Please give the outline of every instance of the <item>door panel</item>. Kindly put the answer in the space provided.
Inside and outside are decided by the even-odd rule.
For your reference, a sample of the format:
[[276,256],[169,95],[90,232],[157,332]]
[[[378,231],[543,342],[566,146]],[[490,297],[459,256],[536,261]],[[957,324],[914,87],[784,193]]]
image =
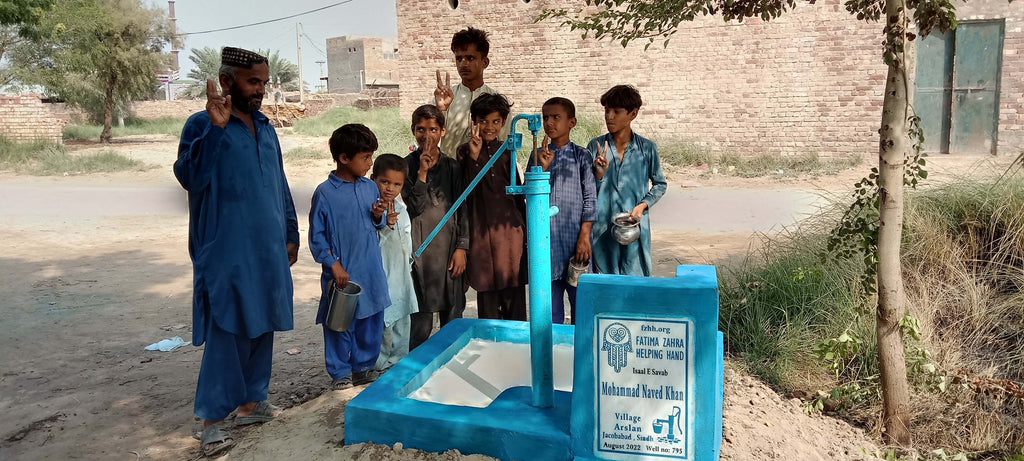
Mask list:
[[1004,21],[966,22],[958,24],[955,33],[955,64],[953,74],[953,89],[949,138],[949,151],[954,153],[973,154],[995,154],[998,125],[998,103]]
[[929,153],[947,153],[950,127],[950,104],[952,88],[954,32],[950,31],[944,32],[934,31],[917,43],[917,54],[916,83],[914,105],[916,113],[921,119],[921,127],[924,131],[925,139],[923,150]]

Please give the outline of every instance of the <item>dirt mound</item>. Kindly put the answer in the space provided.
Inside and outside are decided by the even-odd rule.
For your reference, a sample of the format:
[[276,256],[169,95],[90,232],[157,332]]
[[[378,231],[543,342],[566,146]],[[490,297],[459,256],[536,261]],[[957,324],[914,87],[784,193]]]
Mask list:
[[[861,430],[834,418],[808,415],[803,412],[797,399],[785,400],[760,381],[727,364],[725,374],[724,437],[721,454],[721,460],[869,460],[879,449]],[[455,450],[437,454],[404,447],[372,444],[342,445],[344,437],[344,407],[362,388],[341,391],[329,391],[317,398],[288,410],[277,420],[244,433],[238,433],[240,442],[227,459],[319,459],[452,461],[457,460],[483,461],[494,459],[483,455],[464,455]]]

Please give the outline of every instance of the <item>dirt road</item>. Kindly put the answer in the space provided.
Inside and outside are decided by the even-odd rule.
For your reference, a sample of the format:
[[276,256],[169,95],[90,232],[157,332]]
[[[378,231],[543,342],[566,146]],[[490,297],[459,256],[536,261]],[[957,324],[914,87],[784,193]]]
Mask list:
[[[192,402],[201,349],[188,346],[169,352],[143,351],[145,345],[174,336],[191,339],[191,267],[187,251],[187,214],[185,196],[169,172],[176,146],[172,137],[120,143],[115,149],[156,166],[149,171],[83,176],[32,178],[0,173],[0,400],[0,461],[19,459],[187,459],[197,456],[197,443],[190,436],[193,427]],[[816,192],[784,186],[775,191],[735,187],[726,181],[725,187],[673,188],[655,212],[657,275],[671,275],[676,263],[714,261],[746,251],[752,231],[766,231],[781,223],[791,223],[817,206]],[[319,268],[304,249],[292,271],[295,284],[295,330],[277,334],[270,401],[289,408],[325,393],[329,381],[323,369],[321,332],[314,324]],[[328,171],[323,165],[287,165],[304,234],[310,192]],[[284,354],[291,347],[302,351],[297,355]]]

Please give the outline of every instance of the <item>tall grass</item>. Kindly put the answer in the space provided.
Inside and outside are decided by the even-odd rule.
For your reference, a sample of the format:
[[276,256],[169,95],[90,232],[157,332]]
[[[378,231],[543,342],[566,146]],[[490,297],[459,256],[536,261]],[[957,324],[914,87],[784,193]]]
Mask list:
[[[914,433],[919,446],[973,453],[984,459],[1015,453],[1024,443],[1024,394],[1013,389],[1024,389],[1024,222],[1024,178],[1017,176],[1000,182],[971,180],[920,190],[908,198],[904,221],[903,268],[909,311],[921,323],[921,341],[904,338],[910,348],[924,347],[945,384],[938,388],[912,370]],[[721,328],[726,336],[728,351],[764,380],[785,391],[822,389],[818,386],[841,386],[878,374],[874,336],[873,299],[864,304],[854,295],[861,267],[854,261],[821,260],[827,230],[835,223],[835,215],[821,215],[789,235],[763,241],[763,249],[741,266],[721,270]],[[825,369],[812,349],[847,332],[864,341],[848,360],[858,372],[835,375]],[[848,414],[864,423],[877,417],[881,405],[876,392],[862,395]]]
[[855,289],[859,267],[850,261],[822,261],[820,253],[825,244],[826,231],[820,223],[812,223],[781,237],[763,237],[761,248],[741,264],[723,268],[720,275],[720,328],[726,337],[726,349],[741,360],[749,370],[771,385],[783,389],[804,389],[827,382],[827,372],[818,365],[812,349],[821,339],[837,336],[854,324],[860,304]]
[[403,156],[409,152],[409,146],[415,142],[411,130],[411,120],[400,119],[397,108],[378,108],[366,110],[348,107],[341,107],[332,109],[317,116],[296,120],[293,129],[295,133],[313,136],[330,136],[334,130],[343,125],[351,123],[362,123],[371,129],[377,137],[379,146],[378,153],[393,153]]
[[[120,127],[115,125],[112,129],[112,136],[117,137],[131,135],[158,134],[166,134],[179,137],[186,119],[171,117],[162,117],[153,119],[130,118],[125,120],[125,127]],[[63,131],[63,139],[68,140],[98,140],[102,131],[102,125],[92,124],[82,124],[80,125],[67,125]]]
[[143,162],[129,158],[113,151],[105,151],[88,155],[70,155],[64,146],[46,142],[16,143],[0,136],[0,169],[12,171],[23,174],[40,175],[82,174],[131,170],[142,170],[146,168]]

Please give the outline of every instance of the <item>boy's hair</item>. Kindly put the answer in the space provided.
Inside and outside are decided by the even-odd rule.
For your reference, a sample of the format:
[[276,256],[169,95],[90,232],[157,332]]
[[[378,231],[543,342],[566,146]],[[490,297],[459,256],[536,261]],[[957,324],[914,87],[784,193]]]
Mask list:
[[507,119],[512,105],[505,96],[498,94],[483,93],[472,102],[470,109],[471,117],[473,121],[481,119],[494,112],[498,112],[503,119]]
[[407,177],[408,173],[408,166],[406,160],[396,154],[386,153],[376,157],[372,169],[371,175],[375,177],[383,173],[388,170],[392,170],[400,172]]
[[642,103],[641,97],[637,89],[631,85],[616,85],[603,94],[600,99],[600,103],[607,108],[622,108],[630,112],[641,107]]
[[542,107],[557,105],[562,106],[566,112],[569,118],[576,118],[576,113],[575,106],[572,101],[566,98],[562,97],[553,97],[548,100],[544,103]]
[[351,158],[355,155],[362,152],[372,152],[378,149],[378,142],[374,133],[367,126],[360,124],[347,124],[340,127],[333,132],[329,142],[329,147],[333,158],[336,163],[341,155],[347,158]]
[[432,119],[436,121],[439,126],[443,128],[445,125],[445,117],[442,111],[437,106],[430,104],[425,104],[416,108],[412,114],[412,129],[415,130],[415,126],[421,121],[425,119]]
[[481,57],[487,57],[489,50],[489,42],[487,34],[485,31],[471,27],[469,27],[454,34],[451,43],[451,51],[455,52],[457,48],[462,48],[472,44],[481,55]]

